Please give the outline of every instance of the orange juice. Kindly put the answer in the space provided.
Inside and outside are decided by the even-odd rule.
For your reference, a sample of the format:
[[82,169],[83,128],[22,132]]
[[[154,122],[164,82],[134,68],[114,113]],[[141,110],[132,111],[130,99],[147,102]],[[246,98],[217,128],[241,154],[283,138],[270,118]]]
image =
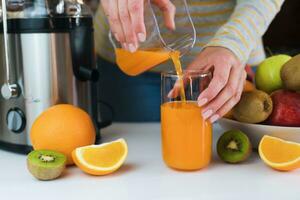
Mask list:
[[172,59],[174,66],[174,67],[179,79],[178,78],[180,90],[180,96],[182,101],[186,101],[185,94],[183,78],[182,65],[181,67],[180,56],[180,52],[176,51],[172,51],[171,53],[170,51],[170,58]]
[[161,120],[162,142],[163,158],[165,162],[169,167],[182,170],[193,170],[200,169],[206,166],[210,163],[211,156],[212,134],[212,128],[210,123],[202,118],[201,113],[201,109],[196,102],[190,101],[177,101],[173,102],[168,102],[161,105]]
[[125,73],[132,76],[135,76],[142,73],[159,64],[169,59],[171,54],[167,51],[158,50],[158,49],[143,51],[144,50],[139,50],[133,53],[123,49],[117,48],[116,50],[115,48],[116,57],[116,61],[120,69]]

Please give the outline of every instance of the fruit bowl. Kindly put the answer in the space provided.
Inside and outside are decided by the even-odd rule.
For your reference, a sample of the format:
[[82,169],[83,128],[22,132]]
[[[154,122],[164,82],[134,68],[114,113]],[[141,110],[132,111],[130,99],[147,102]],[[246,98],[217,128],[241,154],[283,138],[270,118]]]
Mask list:
[[229,119],[223,118],[222,117],[219,121],[220,126],[226,131],[232,129],[237,129],[242,131],[247,134],[253,146],[256,150],[261,139],[264,135],[268,135],[281,138],[286,140],[300,143],[300,127],[292,127],[276,126],[270,125],[254,124],[244,123]]

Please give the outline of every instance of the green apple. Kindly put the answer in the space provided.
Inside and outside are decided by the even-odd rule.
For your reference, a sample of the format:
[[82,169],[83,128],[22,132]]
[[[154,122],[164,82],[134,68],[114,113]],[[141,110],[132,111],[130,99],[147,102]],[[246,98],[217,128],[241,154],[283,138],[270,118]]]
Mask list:
[[291,56],[285,55],[275,55],[277,56],[273,56],[266,59],[258,66],[255,77],[255,81],[257,89],[262,90],[268,93],[270,93],[273,91],[283,88],[283,85],[280,74],[281,69],[284,64],[291,59]]

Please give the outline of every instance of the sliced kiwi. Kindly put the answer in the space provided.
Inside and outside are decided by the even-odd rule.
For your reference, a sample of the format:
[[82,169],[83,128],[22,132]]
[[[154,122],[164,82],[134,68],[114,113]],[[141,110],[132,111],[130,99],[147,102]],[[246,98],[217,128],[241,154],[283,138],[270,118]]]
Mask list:
[[246,160],[250,155],[252,151],[252,146],[249,139],[246,134],[238,130],[232,130],[225,132],[219,139],[217,143],[217,152],[220,158],[224,161],[230,163],[238,163]]
[[52,180],[58,178],[62,173],[65,168],[67,159],[65,155],[61,153],[55,151],[49,150],[35,150],[31,152],[30,152],[27,157],[27,165],[28,169],[33,176],[40,180]]
[[258,90],[254,90],[254,91],[247,92],[243,92],[243,93],[239,102],[233,109],[233,115],[235,119],[241,122],[252,123],[259,123],[265,121],[269,116],[272,112],[273,108],[273,105],[271,97],[266,93],[262,91]]
[[285,88],[289,90],[296,91],[300,91],[300,54],[298,54],[285,63],[281,69],[281,78],[283,82]]

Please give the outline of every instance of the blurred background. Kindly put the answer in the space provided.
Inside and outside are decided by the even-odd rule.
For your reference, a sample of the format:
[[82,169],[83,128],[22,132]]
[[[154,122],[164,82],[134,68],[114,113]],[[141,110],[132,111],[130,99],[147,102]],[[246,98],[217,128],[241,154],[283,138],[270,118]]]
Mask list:
[[300,0],[286,0],[282,7],[281,11],[278,14],[265,34],[263,39],[266,51],[268,55],[272,52],[274,54],[283,53],[288,54],[292,56],[300,52],[300,39],[299,35],[300,29]]

